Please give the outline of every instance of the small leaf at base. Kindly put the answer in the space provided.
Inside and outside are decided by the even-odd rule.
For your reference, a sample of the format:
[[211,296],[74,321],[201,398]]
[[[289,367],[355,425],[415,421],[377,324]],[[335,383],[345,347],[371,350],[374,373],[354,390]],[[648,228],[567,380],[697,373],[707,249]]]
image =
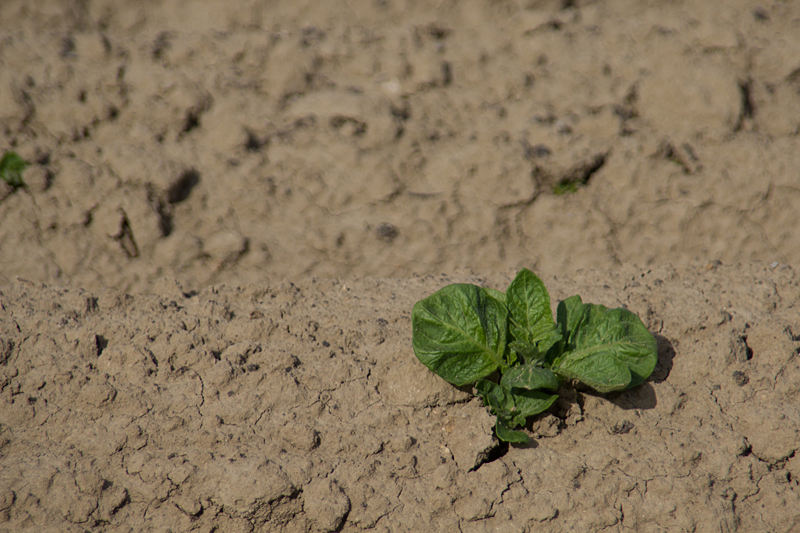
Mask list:
[[497,436],[501,441],[517,443],[526,443],[530,441],[530,437],[525,432],[511,429],[499,416],[495,426],[495,431]]

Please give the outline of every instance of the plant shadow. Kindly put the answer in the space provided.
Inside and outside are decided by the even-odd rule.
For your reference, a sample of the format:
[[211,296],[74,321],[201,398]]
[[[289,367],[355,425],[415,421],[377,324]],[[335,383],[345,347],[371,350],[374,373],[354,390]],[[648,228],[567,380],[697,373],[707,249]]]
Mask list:
[[672,370],[673,364],[673,360],[676,354],[675,350],[670,340],[658,334],[654,334],[657,344],[658,359],[654,370],[649,379],[652,383],[660,383],[666,380]]
[[657,407],[657,398],[655,390],[650,382],[646,382],[638,386],[628,390],[612,393],[608,393],[606,397],[608,401],[625,410],[638,409],[648,410]]

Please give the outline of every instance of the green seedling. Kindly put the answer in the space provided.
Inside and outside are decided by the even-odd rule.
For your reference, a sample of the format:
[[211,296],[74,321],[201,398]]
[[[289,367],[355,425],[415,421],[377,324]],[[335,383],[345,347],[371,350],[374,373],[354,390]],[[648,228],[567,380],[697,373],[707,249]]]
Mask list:
[[3,157],[0,161],[0,178],[15,189],[25,186],[22,176],[22,172],[30,164],[13,151],[6,151]]
[[459,387],[474,384],[476,392],[497,418],[495,432],[500,440],[511,442],[528,442],[527,434],[514,428],[525,425],[527,418],[547,410],[555,401],[563,380],[579,381],[602,393],[627,389],[641,384],[653,372],[657,359],[656,341],[637,315],[625,309],[609,309],[602,305],[586,304],[576,295],[560,302],[553,321],[549,294],[540,278],[528,269],[522,269],[504,293],[470,284],[451,284],[415,304],[412,313],[412,343],[417,358],[432,371],[450,383]]
[[558,196],[574,193],[578,191],[579,184],[573,181],[566,180],[562,180],[553,187],[553,193]]

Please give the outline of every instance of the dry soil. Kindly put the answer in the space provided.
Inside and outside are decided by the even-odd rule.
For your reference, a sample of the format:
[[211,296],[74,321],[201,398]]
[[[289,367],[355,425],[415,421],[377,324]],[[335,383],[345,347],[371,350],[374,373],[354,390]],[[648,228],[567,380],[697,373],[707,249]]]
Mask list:
[[[800,3],[789,1],[376,0],[304,1],[3,0],[0,4],[0,151],[13,150],[30,162],[22,189],[0,183],[0,531],[590,531],[800,531],[800,118]],[[478,400],[438,379],[416,360],[410,345],[413,303],[449,283],[465,281],[503,289],[523,265],[541,274],[555,301],[579,293],[588,302],[627,307],[640,315],[659,343],[659,365],[645,385],[605,396],[566,383],[554,408],[529,423],[530,446],[503,446],[492,436],[492,418]]]

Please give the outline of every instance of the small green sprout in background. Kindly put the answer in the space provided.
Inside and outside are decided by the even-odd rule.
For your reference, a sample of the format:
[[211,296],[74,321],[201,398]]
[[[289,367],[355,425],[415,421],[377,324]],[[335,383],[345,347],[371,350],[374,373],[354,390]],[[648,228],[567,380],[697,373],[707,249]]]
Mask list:
[[554,186],[553,190],[554,194],[560,196],[562,195],[574,193],[578,191],[578,183],[568,180],[562,180]]
[[432,371],[453,385],[460,386],[473,384],[477,393],[497,418],[494,432],[501,441],[524,443],[529,440],[527,434],[514,428],[526,425],[526,419],[547,410],[557,399],[562,380],[579,381],[601,393],[623,390],[639,385],[651,375],[657,362],[657,342],[638,316],[624,308],[609,309],[604,306],[584,303],[577,294],[558,303],[556,320],[552,314],[549,294],[540,278],[528,269],[522,269],[505,292],[469,284],[451,284],[415,304],[412,313],[412,344],[418,359]]
[[26,186],[22,178],[22,173],[29,164],[29,163],[13,151],[6,151],[0,161],[0,178],[15,189]]

